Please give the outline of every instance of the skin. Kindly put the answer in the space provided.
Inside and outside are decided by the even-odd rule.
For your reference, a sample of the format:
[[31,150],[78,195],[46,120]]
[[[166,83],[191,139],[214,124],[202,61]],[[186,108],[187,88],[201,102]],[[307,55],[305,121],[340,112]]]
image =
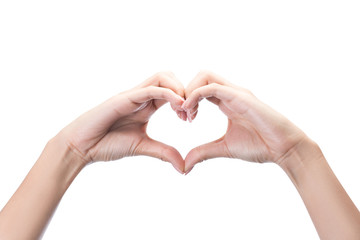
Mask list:
[[191,121],[195,118],[199,102],[205,98],[217,105],[222,112],[228,117],[228,129],[224,136],[217,140],[192,149],[185,158],[185,172],[189,173],[196,163],[209,159],[219,157],[237,158],[254,162],[272,162],[280,166],[286,173],[294,184],[303,200],[321,239],[344,239],[351,240],[360,239],[360,213],[343,188],[328,164],[318,145],[311,140],[298,128],[283,116],[256,98],[252,93],[245,89],[234,85],[219,76],[210,72],[200,72],[186,89],[185,94],[186,100],[183,107]]
[[81,116],[60,132],[62,138],[66,139],[68,145],[86,164],[98,161],[107,161],[119,159],[129,156],[144,155],[151,156],[172,163],[175,169],[182,173],[184,168],[184,163],[182,157],[176,149],[163,143],[151,139],[146,133],[146,128],[149,120],[153,113],[167,102],[170,102],[172,108],[178,115],[181,119],[186,120],[186,116],[181,106],[184,101],[183,97],[184,93],[184,87],[175,77],[172,73],[158,73],[153,76],[135,88],[117,95],[111,98],[102,104]]
[[[219,157],[237,158],[255,162],[272,162],[280,166],[287,174],[296,187],[306,206],[321,239],[360,239],[360,214],[332,171],[317,144],[287,119],[256,98],[250,91],[232,84],[211,72],[200,72],[185,90],[172,73],[158,73],[133,89],[116,95],[83,115],[67,126],[56,136],[48,142],[43,152],[18,189],[0,213],[0,239],[39,239],[46,227],[63,195],[79,172],[88,164],[98,161],[108,161],[136,155],[145,155],[161,159],[170,163],[181,173],[189,173],[194,165],[204,160]],[[149,138],[146,132],[147,124],[152,114],[168,101],[180,119],[192,121],[196,116],[200,101],[205,98],[218,106],[220,110],[228,117],[228,129],[224,136],[217,140],[195,148],[189,152],[184,161],[179,153],[175,148]]]
[[48,142],[43,152],[20,186],[0,213],[0,239],[40,239],[50,219],[63,195],[75,177],[87,164],[98,161],[108,161],[129,156],[145,155],[161,159],[170,163],[182,174],[184,170],[184,160],[175,148],[149,138],[146,132],[147,124],[152,114],[163,105],[168,102],[181,119],[186,120],[186,113],[180,108],[183,103],[184,87],[175,77],[172,73],[157,73],[135,88],[117,95],[113,97],[81,116],[63,129],[60,133]]

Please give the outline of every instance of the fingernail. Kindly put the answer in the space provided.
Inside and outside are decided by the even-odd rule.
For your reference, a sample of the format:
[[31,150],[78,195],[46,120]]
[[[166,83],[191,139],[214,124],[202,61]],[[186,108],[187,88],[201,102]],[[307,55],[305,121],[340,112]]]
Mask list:
[[181,108],[183,104],[184,104],[185,100],[184,98],[180,97],[181,104]]
[[184,102],[181,107],[181,108],[185,110],[185,102]]
[[191,120],[192,122],[195,118],[196,114],[198,110],[196,110],[196,111],[190,114]]
[[187,116],[185,112],[182,111],[181,113],[181,117],[183,121],[186,121],[187,120]]
[[187,116],[186,112],[183,112],[184,121],[187,121]]
[[189,172],[194,168],[192,166],[191,168],[187,170],[184,174],[186,175],[190,173]]
[[189,111],[186,111],[187,117],[187,118],[189,121],[191,123],[193,119],[192,120],[191,115]]
[[177,171],[181,174],[184,174],[184,171],[179,169],[177,166],[174,166]]

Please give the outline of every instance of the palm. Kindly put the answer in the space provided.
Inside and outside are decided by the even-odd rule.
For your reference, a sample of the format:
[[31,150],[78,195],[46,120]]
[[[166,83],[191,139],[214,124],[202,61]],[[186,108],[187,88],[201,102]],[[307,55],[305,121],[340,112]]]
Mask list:
[[141,142],[145,139],[141,137],[146,135],[146,131],[142,131],[136,126],[138,125],[141,129],[144,124],[133,124],[126,126],[122,126],[112,130],[107,133],[95,146],[90,149],[91,155],[91,159],[94,161],[105,161],[114,160],[122,158],[126,156],[131,156],[135,154],[137,147],[141,145]]
[[173,147],[149,138],[146,132],[147,123],[154,112],[163,105],[168,102],[181,119],[186,120],[186,115],[181,107],[184,101],[183,97],[184,93],[182,84],[178,82],[174,75],[170,73],[158,73],[148,79],[133,89],[126,91],[114,96],[81,116],[61,131],[62,138],[66,140],[68,145],[81,159],[87,163],[95,161],[106,161],[118,159],[128,156],[139,155],[144,155],[158,158],[171,163],[178,171],[182,173],[184,168],[184,162],[179,152]]
[[279,115],[275,115],[270,114],[258,116],[252,116],[250,120],[245,115],[237,113],[224,106],[222,109],[229,119],[229,123],[227,132],[223,138],[229,152],[230,157],[256,162],[275,162],[285,154],[294,144],[300,140],[303,135],[302,131],[294,126],[291,122]]
[[[90,148],[91,157],[93,161],[106,161],[118,159],[128,156],[133,156],[139,154],[139,151],[145,142],[149,140],[146,131],[147,124],[151,115],[157,110],[154,104],[154,100],[141,104],[137,108],[142,110],[137,111],[118,119],[107,131],[94,146]],[[94,136],[95,138],[99,138],[101,136]]]
[[[81,116],[66,128],[62,131],[70,136],[69,141],[74,148],[84,156],[85,160],[89,162],[94,161],[106,161],[113,160],[132,155],[141,154],[139,151],[143,143],[150,140],[147,136],[146,131],[147,122],[156,109],[165,103],[163,100],[152,100],[139,104],[130,103],[122,100],[122,104],[116,106],[118,107],[103,107],[103,105],[115,105],[109,100],[101,105],[99,105],[107,111],[100,112],[95,109]],[[92,118],[92,122],[87,120]]]
[[230,156],[227,157],[242,159],[248,161],[259,162],[264,162],[269,161],[269,157],[271,152],[267,144],[260,136],[261,136],[251,123],[246,121],[234,122],[230,119],[228,129],[226,133],[223,138],[223,143],[225,144]]
[[191,120],[195,118],[200,100],[205,98],[219,107],[222,112],[228,117],[228,128],[226,134],[221,138],[217,140],[197,147],[191,150],[186,157],[185,162],[185,173],[190,172],[194,165],[204,160],[219,157],[239,158],[244,160],[256,162],[273,162],[280,163],[283,158],[295,146],[305,138],[305,134],[287,119],[260,101],[249,91],[245,89],[234,85],[217,75],[207,72],[200,72],[189,85],[186,90],[186,100],[182,107],[188,112]]

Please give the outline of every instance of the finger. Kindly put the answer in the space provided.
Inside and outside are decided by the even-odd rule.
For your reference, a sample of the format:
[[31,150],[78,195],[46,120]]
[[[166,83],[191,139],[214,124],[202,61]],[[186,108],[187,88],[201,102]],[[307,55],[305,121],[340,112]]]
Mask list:
[[199,102],[200,101],[205,98],[209,98],[213,100],[215,98],[219,99],[221,101],[229,101],[233,100],[236,96],[236,95],[233,90],[229,87],[215,83],[213,83],[196,89],[190,94],[183,104],[182,107],[185,111],[189,111],[194,108],[196,107],[196,106]]
[[216,105],[219,105],[220,104],[220,100],[218,98],[214,97],[208,97],[207,100]]
[[189,84],[186,88],[185,91],[185,98],[188,98],[193,91],[198,88],[204,86],[208,85],[212,83],[216,83],[222,85],[229,86],[232,84],[226,80],[218,75],[215,74],[215,73],[208,71],[200,71],[195,77]]
[[103,103],[99,105],[90,111],[85,115],[95,123],[100,122],[102,123],[101,126],[110,126],[122,116],[132,113],[140,109],[138,105],[155,99],[166,102],[170,102],[172,108],[177,112],[181,113],[182,119],[186,119],[186,115],[184,118],[184,111],[181,107],[184,101],[183,98],[178,95],[171,90],[166,88],[162,88],[153,86],[151,86],[144,88],[137,88],[114,96]]
[[184,111],[181,107],[184,101],[182,97],[175,93],[171,90],[170,89],[152,86],[148,86],[150,87],[142,88],[133,91],[128,95],[128,99],[132,102],[136,104],[140,104],[152,100],[160,100],[166,102],[170,102],[172,108],[176,111]]
[[[170,89],[183,98],[184,98],[184,87],[182,84],[176,77],[172,72],[160,72],[155,74],[143,82],[138,88],[145,88],[151,86],[166,88]],[[158,109],[166,103],[168,101],[160,100],[154,100],[153,104],[154,104],[155,108]],[[185,121],[186,121],[186,114],[182,113],[181,113],[177,115],[179,116],[179,118]]]
[[181,111],[180,114],[180,118],[185,121],[187,120],[187,113],[185,111]]
[[140,83],[139,88],[145,88],[149,86],[153,86],[171,89],[173,91],[180,96],[184,98],[184,87],[183,85],[176,77],[172,72],[160,72],[155,74],[146,80],[141,84]]
[[196,164],[205,160],[206,160],[219,157],[229,157],[229,156],[225,143],[223,142],[223,138],[221,138],[217,140],[197,147],[191,150],[187,155],[185,159],[185,169],[184,167],[185,174],[187,174],[191,171],[195,164]]
[[182,111],[176,110],[176,112],[179,118],[185,121],[187,120],[187,113],[184,111]]
[[192,122],[196,117],[198,113],[198,110],[197,110],[193,113],[189,114],[189,116],[187,116],[187,119],[190,121],[188,122]]
[[197,105],[188,111],[186,111],[186,116],[190,123],[191,122],[195,119],[195,118],[198,112],[198,108],[199,106],[197,103]]
[[154,140],[150,138],[148,138],[144,141],[143,141],[142,145],[138,147],[136,154],[139,155],[144,155],[154,157],[170,163],[171,163],[176,170],[182,174],[184,173],[184,161],[180,153],[174,148],[161,142]]

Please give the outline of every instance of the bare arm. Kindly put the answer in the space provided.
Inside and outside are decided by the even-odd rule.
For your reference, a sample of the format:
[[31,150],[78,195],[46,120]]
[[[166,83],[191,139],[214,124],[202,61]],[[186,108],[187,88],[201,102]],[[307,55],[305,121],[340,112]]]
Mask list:
[[185,90],[186,100],[182,107],[187,111],[187,117],[191,120],[195,118],[199,102],[204,98],[219,106],[220,110],[227,116],[229,122],[227,131],[223,137],[215,141],[202,145],[191,150],[185,159],[185,172],[189,173],[195,164],[207,159],[223,157],[237,158],[254,162],[273,162],[282,167],[295,185],[305,204],[321,239],[344,239],[351,240],[360,239],[360,213],[343,188],[329,166],[319,147],[298,128],[286,118],[259,100],[250,91],[234,85],[217,75],[210,72],[200,72]]
[[0,213],[0,239],[36,239],[40,238],[61,198],[73,180],[85,165],[85,163],[76,157],[70,149],[58,138],[50,140],[37,161],[16,192],[11,199]]
[[291,179],[297,189],[305,204],[313,222],[321,239],[360,239],[360,215],[358,210],[338,180],[322,154],[318,146],[309,139],[300,143],[292,149],[280,165]]
[[92,162],[116,160],[128,156],[145,155],[161,159],[171,163],[182,174],[184,170],[184,162],[180,154],[175,148],[154,140],[149,137],[146,132],[147,124],[152,114],[166,102],[170,102],[171,106],[181,119],[187,120],[181,108],[184,90],[182,86],[171,73],[160,73],[153,76],[135,88],[117,95],[113,97],[81,116],[66,127],[48,143],[43,152],[23,182],[0,213],[0,239],[39,239],[44,231],[63,195],[73,180],[85,165]]

